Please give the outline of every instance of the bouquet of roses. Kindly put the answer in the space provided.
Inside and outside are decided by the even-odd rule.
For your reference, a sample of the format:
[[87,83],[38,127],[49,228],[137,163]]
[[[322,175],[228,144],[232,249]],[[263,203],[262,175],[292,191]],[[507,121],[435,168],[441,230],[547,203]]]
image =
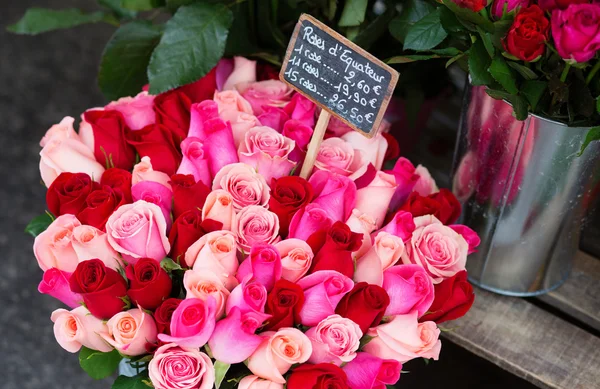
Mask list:
[[467,256],[479,244],[478,236],[465,226],[455,224],[461,206],[448,190],[439,190],[426,169],[400,157],[389,171],[380,170],[386,161],[397,158],[397,144],[384,132],[369,140],[334,119],[308,180],[294,175],[303,161],[315,121],[317,106],[276,79],[276,72],[243,58],[222,61],[200,81],[156,96],[143,92],[82,113],[78,133],[70,116],[50,128],[41,141],[40,171],[47,189],[47,214],[35,219],[28,228],[35,236],[34,253],[44,274],[38,290],[62,301],[72,310],[58,309],[51,314],[57,342],[68,352],[79,352],[80,365],[95,379],[110,376],[121,362],[136,368],[137,374],[119,376],[112,388],[203,388],[237,385],[241,388],[338,388],[371,389],[398,382],[402,364],[415,358],[438,359],[441,347],[438,324],[465,315],[475,299],[464,270]]

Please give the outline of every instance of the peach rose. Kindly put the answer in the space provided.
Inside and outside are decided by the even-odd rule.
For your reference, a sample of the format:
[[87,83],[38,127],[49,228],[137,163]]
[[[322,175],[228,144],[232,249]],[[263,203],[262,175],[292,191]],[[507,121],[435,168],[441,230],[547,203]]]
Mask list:
[[323,319],[317,326],[311,328],[306,332],[306,336],[311,340],[313,351],[308,361],[313,364],[324,363],[332,363],[339,366],[343,363],[349,362],[355,358],[360,344],[360,339],[363,334],[359,326],[351,320],[336,314]]
[[361,176],[366,170],[368,163],[363,158],[362,151],[354,149],[351,144],[340,138],[333,137],[324,140],[321,145],[315,163],[315,169],[327,171],[349,177],[353,180]]
[[209,219],[217,221],[222,223],[222,229],[230,231],[235,223],[236,214],[233,205],[233,198],[229,192],[221,189],[217,189],[212,191],[206,198],[202,211],[202,219],[204,220]]
[[427,168],[419,164],[415,169],[415,173],[420,177],[412,190],[418,193],[422,196],[427,196],[431,194],[439,191],[435,181],[432,177],[430,173]]
[[295,283],[307,273],[312,263],[314,256],[312,249],[306,242],[300,239],[290,238],[289,239],[283,240],[274,245],[279,252],[281,257],[282,269],[282,278]]
[[243,141],[246,132],[253,127],[260,126],[261,124],[257,117],[251,114],[245,112],[241,112],[233,110],[227,110],[222,112],[219,112],[219,116],[222,120],[227,121],[231,124],[233,135],[235,147],[238,148]]
[[45,271],[51,268],[54,268],[71,273],[73,273],[79,262],[78,256],[73,246],[72,239],[73,231],[77,226],[81,226],[80,221],[74,216],[70,214],[66,214],[60,216],[53,221],[47,229],[36,237],[34,242],[33,249],[36,258],[41,269]]
[[280,240],[279,233],[279,220],[276,214],[258,205],[252,205],[242,209],[237,216],[236,223],[234,229],[238,240],[239,246],[243,249],[245,253],[249,253],[252,246],[257,243],[274,244]]
[[217,104],[219,113],[226,111],[232,111],[243,112],[249,114],[253,113],[250,103],[241,96],[238,91],[234,90],[226,90],[221,92],[215,91],[213,99]]
[[236,256],[237,252],[236,238],[233,232],[222,230],[208,233],[202,237],[188,248],[185,254],[184,260],[188,267],[192,267],[195,272],[211,272],[218,276],[229,291],[237,285],[237,281],[235,277],[239,264]]
[[351,131],[340,137],[344,140],[356,150],[362,151],[362,157],[366,163],[371,163],[377,170],[381,170],[386,152],[388,147],[388,143],[384,136],[380,132],[375,136],[371,138],[367,138],[358,132],[354,131]]
[[466,261],[469,249],[469,245],[464,237],[449,227],[444,225],[433,215],[427,215],[414,218],[415,229],[409,242],[407,242],[406,255],[402,256],[402,262],[406,264],[413,263],[424,267],[427,272],[431,277],[434,284],[439,284],[445,279],[453,276],[458,272],[465,269]]
[[269,106],[282,107],[291,99],[292,89],[286,84],[278,80],[266,80],[260,82],[237,84],[236,88],[241,94],[250,104],[252,106],[253,112],[256,116],[262,114],[264,110],[263,106]]
[[155,95],[149,95],[147,91],[143,91],[134,97],[123,97],[108,104],[104,109],[107,110],[115,110],[121,112],[128,127],[132,130],[138,130],[148,125],[155,123],[155,113],[153,107]]
[[361,257],[369,251],[372,246],[372,242],[371,233],[377,229],[376,221],[369,215],[365,213],[363,213],[357,209],[353,209],[352,213],[346,223],[350,228],[353,232],[362,233],[363,235],[363,239],[361,247],[354,254],[357,258]]
[[242,378],[238,385],[238,389],[283,389],[283,384],[274,382],[269,380],[262,379],[255,375],[249,375]]
[[367,352],[382,359],[392,359],[404,363],[415,358],[424,358],[438,360],[441,347],[441,342],[439,338],[440,331],[434,322],[427,322],[419,323],[416,310],[408,314],[394,316],[391,321],[369,329],[367,335],[374,338],[364,346],[363,351]]
[[256,350],[250,357],[247,364],[248,368],[251,372],[259,377],[278,383],[285,384],[286,382],[282,375],[290,369],[293,364],[300,364],[306,362],[312,354],[312,346],[310,341],[306,335],[299,330],[294,328],[282,328],[275,332],[266,332],[259,334],[265,338]]
[[258,174],[253,168],[243,163],[234,163],[223,167],[215,176],[212,189],[224,189],[232,195],[234,209],[239,210],[250,205],[256,205],[267,206],[270,196],[270,189],[262,175]]
[[[355,208],[362,212],[367,214],[373,218],[376,222],[376,227],[380,228],[385,220],[385,216],[389,209],[390,202],[397,188],[395,177],[382,171],[377,171],[375,177],[367,186],[357,190],[356,203]],[[377,202],[372,200],[377,198]]]
[[61,122],[50,127],[40,141],[40,147],[44,147],[53,137],[57,137],[59,139],[68,139],[68,138],[80,141],[79,135],[75,131],[73,126],[75,118],[67,116],[61,120]]
[[256,82],[256,61],[253,61],[241,56],[233,57],[233,70],[225,82],[222,89],[225,90],[231,90],[235,89],[236,85],[239,84],[253,83]]
[[150,181],[159,183],[172,190],[170,183],[170,177],[166,173],[159,171],[153,169],[150,157],[144,156],[139,163],[134,166],[132,174],[132,186],[134,186],[138,183],[144,181]]
[[371,284],[375,284],[381,286],[383,282],[383,272],[395,264],[405,252],[405,246],[402,239],[387,232],[379,232],[375,237],[373,246],[366,254],[358,259],[354,276],[354,282],[367,282]]
[[72,232],[72,245],[78,258],[79,262],[91,259],[98,258],[108,267],[116,270],[123,266],[118,254],[110,245],[106,233],[94,227],[86,225],[75,226]]
[[102,337],[122,354],[129,356],[135,356],[147,353],[147,343],[156,343],[157,337],[157,327],[151,315],[139,308],[117,313],[106,324],[107,332],[100,333]]
[[262,175],[268,184],[273,178],[277,179],[283,176],[287,176],[296,165],[296,162],[290,160],[289,156],[295,147],[295,143],[292,139],[285,137],[272,128],[264,126],[257,126],[246,132],[244,140],[239,146],[238,151],[239,161],[254,168],[258,173]]
[[158,348],[148,366],[149,377],[155,389],[212,389],[215,382],[215,370],[211,359],[197,348],[181,347],[173,343],[162,345]]
[[76,353],[84,346],[90,349],[102,352],[110,352],[113,348],[98,334],[106,331],[106,324],[101,320],[91,315],[85,307],[81,306],[70,311],[63,309],[57,309],[51,314],[51,319],[54,324],[54,334],[57,341],[62,348],[71,353]]
[[215,299],[216,305],[216,318],[217,320],[223,317],[225,313],[225,305],[230,294],[223,281],[218,275],[210,271],[202,269],[201,271],[188,270],[184,274],[183,284],[186,291],[186,298],[196,298],[204,300],[211,296]]

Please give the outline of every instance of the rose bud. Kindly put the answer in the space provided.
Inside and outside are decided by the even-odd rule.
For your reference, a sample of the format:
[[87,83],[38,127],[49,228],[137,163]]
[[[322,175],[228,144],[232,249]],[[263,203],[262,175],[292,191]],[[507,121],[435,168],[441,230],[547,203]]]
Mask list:
[[445,280],[439,284],[434,285],[435,293],[435,297],[429,309],[429,313],[420,318],[420,321],[433,321],[439,324],[446,321],[455,320],[465,315],[472,305],[475,297],[472,286],[467,280],[467,271],[461,271],[454,276]]
[[342,368],[346,374],[348,379],[348,386],[352,389],[374,389],[385,388],[385,385],[394,385],[399,380],[402,366],[400,363],[394,360],[384,360],[365,352],[359,352],[356,357]]
[[147,343],[155,343],[157,334],[157,330],[155,322],[151,315],[137,308],[125,312],[121,312],[112,317],[107,323],[108,332],[100,334],[106,341],[118,350],[121,354],[129,356],[135,356],[147,353]]
[[157,95],[153,102],[153,107],[156,117],[156,122],[165,126],[170,132],[174,143],[177,145],[181,142],[181,140],[186,138],[190,124],[190,116],[191,100],[182,92],[178,90],[171,90]]
[[209,219],[202,220],[202,212],[197,209],[191,209],[181,214],[174,222],[169,234],[169,241],[171,245],[171,250],[170,254],[171,258],[178,263],[183,263],[185,254],[189,247],[207,233],[222,229],[222,223]]
[[310,176],[309,183],[313,186],[315,197],[312,202],[321,206],[333,221],[341,221],[345,222],[350,216],[356,204],[357,189],[354,181],[347,177],[326,171],[317,171]]
[[126,203],[131,203],[132,201],[131,189],[132,185],[132,175],[129,171],[118,168],[108,168],[102,175],[100,182],[100,186],[108,186],[114,189],[120,189],[123,194]]
[[226,312],[229,316],[230,311],[235,307],[239,308],[242,314],[249,311],[261,313],[264,313],[267,296],[266,288],[254,278],[250,275],[247,275],[238,286],[235,287],[229,296],[226,303]]
[[301,323],[306,326],[312,326],[316,325],[322,320],[335,313],[336,307],[345,294],[352,290],[354,284],[352,280],[342,274],[335,271],[318,271],[299,280],[297,284],[302,288],[304,292],[305,302],[300,312]]
[[[537,60],[545,51],[546,47],[545,43],[548,39],[548,32],[551,24],[545,16],[543,11],[536,5],[521,9],[517,14],[506,36],[502,42],[506,51],[510,54],[524,61],[529,62]],[[556,42],[558,38],[554,35]]]
[[300,323],[300,311],[305,301],[303,289],[298,285],[282,278],[275,283],[273,288],[267,298],[267,302],[265,312],[272,316],[266,325],[264,330],[277,330],[283,327],[292,327],[296,324]]
[[55,268],[50,268],[44,272],[42,280],[38,286],[38,290],[40,293],[47,294],[57,299],[71,308],[77,308],[83,301],[82,297],[78,294],[71,291],[69,285],[69,279],[72,274]]
[[312,200],[313,194],[312,186],[304,179],[300,177],[289,176],[271,180],[271,197],[269,201],[269,209],[278,216],[280,224],[280,233],[283,237],[288,235],[288,229],[292,218],[300,208],[304,207]]
[[492,7],[492,14],[495,19],[501,19],[506,10],[506,13],[510,13],[514,11],[518,11],[522,7],[528,7],[530,0],[494,0]]
[[555,10],[552,14],[551,26],[552,30],[552,34],[558,53],[563,59],[574,60],[579,63],[584,63],[590,61],[600,49],[600,5],[596,1],[591,4],[573,4],[562,10]]
[[129,264],[126,269],[126,273],[127,277],[130,281],[130,287],[127,293],[134,305],[138,305],[147,310],[155,310],[162,302],[166,298],[170,295],[172,286],[171,279],[165,270],[161,268],[158,262],[150,258],[142,258],[137,261],[135,265]]
[[287,389],[345,389],[349,388],[346,373],[338,366],[328,363],[315,364],[317,365],[307,364],[302,365],[294,369],[287,382]]
[[153,103],[155,99],[155,95],[150,95],[147,91],[143,91],[134,96],[128,96],[120,98],[118,100],[110,102],[105,108],[108,111],[112,110],[120,112],[123,116],[127,126],[133,130],[138,130],[147,125],[155,123],[155,118],[156,116],[153,110]]
[[312,249],[317,253],[314,259],[310,274],[320,270],[335,270],[351,278],[354,276],[354,261],[352,257],[352,252],[357,251],[362,245],[363,234],[352,232],[346,224],[338,221],[327,231],[324,245],[318,250]]
[[411,213],[413,217],[417,217],[431,214],[438,218],[442,223],[447,225],[455,222],[461,214],[461,206],[453,193],[446,189],[442,189],[438,192],[427,196],[422,196],[415,192],[411,193],[405,204],[399,209]]
[[85,207],[76,215],[83,224],[92,226],[103,231],[105,230],[105,225],[108,219],[114,212],[118,208],[126,203],[123,193],[118,189],[113,189],[108,186],[95,190],[86,197]]
[[77,352],[84,346],[90,349],[102,352],[109,352],[113,349],[99,334],[107,331],[106,323],[92,315],[85,307],[81,306],[69,311],[62,309],[57,309],[51,314],[51,319],[54,324],[54,334],[57,341],[62,348],[69,352],[73,353]]
[[474,12],[477,13],[487,6],[487,0],[451,0],[455,3],[460,7],[463,8],[469,9]]
[[157,326],[158,332],[170,335],[170,325],[173,313],[179,305],[183,300],[176,298],[168,298],[162,302],[162,304],[158,307],[154,313],[154,318],[156,322]]
[[264,285],[267,291],[270,291],[281,277],[282,271],[281,258],[279,252],[273,245],[265,244],[255,244],[252,248],[248,257],[240,266],[237,273],[237,277],[240,282],[248,275],[252,274],[260,284]]
[[364,335],[370,327],[376,326],[380,323],[390,302],[390,299],[386,291],[381,286],[367,284],[366,282],[361,282],[356,284],[352,290],[342,298],[337,307],[335,312],[343,317],[350,319],[359,325]]
[[187,210],[196,209],[201,209],[211,191],[204,183],[200,181],[196,182],[193,175],[186,175],[176,174],[171,177],[170,183],[173,190],[173,217],[176,219]]
[[49,211],[56,216],[67,214],[77,215],[80,211],[84,209],[86,205],[86,198],[93,190],[97,189],[101,186],[92,180],[90,176],[86,173],[78,173],[62,172],[51,184],[46,194],[46,201]]

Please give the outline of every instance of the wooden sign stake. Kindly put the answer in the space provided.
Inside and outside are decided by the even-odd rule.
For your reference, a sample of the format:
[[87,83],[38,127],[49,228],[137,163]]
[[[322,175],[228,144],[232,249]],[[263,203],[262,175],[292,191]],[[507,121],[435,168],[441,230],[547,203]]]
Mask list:
[[306,156],[300,173],[300,177],[307,179],[313,168],[322,142],[331,116],[330,113],[323,109],[320,114],[318,119],[310,142],[308,147]]

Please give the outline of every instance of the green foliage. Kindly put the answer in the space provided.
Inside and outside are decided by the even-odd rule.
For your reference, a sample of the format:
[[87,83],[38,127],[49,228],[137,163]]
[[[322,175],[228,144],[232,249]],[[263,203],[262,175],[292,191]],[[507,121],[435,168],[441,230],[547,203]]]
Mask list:
[[135,11],[146,11],[166,5],[164,0],[121,0],[121,3],[124,8]]
[[368,0],[346,0],[342,12],[342,14],[338,23],[339,27],[346,27],[359,26],[365,19],[365,15],[368,3]]
[[532,111],[535,111],[538,103],[542,97],[547,88],[548,84],[546,81],[531,80],[527,80],[522,83],[521,88],[521,93],[528,101],[531,107]]
[[215,385],[216,389],[219,389],[224,378],[231,365],[218,361],[217,360],[214,364],[215,374]]
[[432,49],[440,43],[448,36],[442,25],[440,19],[440,12],[438,8],[436,10],[427,15],[410,27],[405,38],[404,45],[404,49],[406,50],[410,49],[420,51]]
[[122,358],[118,351],[116,349],[109,352],[105,353],[90,349],[86,347],[82,347],[79,353],[79,361],[82,368],[92,379],[101,379],[112,375],[116,370]]
[[7,30],[12,33],[34,35],[50,31],[69,28],[88,23],[95,23],[103,21],[112,22],[112,18],[104,12],[85,13],[78,9],[71,9],[55,10],[39,8],[29,8],[22,18],[16,23],[7,27]]
[[115,16],[120,19],[132,19],[136,17],[137,13],[131,10],[123,8],[121,4],[121,0],[97,0],[98,4],[112,11]]
[[514,95],[518,94],[518,88],[516,84],[515,77],[510,67],[506,62],[502,56],[497,56],[493,58],[493,59],[491,64],[489,68],[489,72],[495,80],[503,86],[505,90]]
[[38,216],[31,220],[25,229],[25,232],[28,233],[34,237],[38,236],[40,234],[45,231],[55,218],[49,212],[45,212],[47,213]]
[[432,12],[435,8],[428,2],[420,0],[409,0],[404,3],[404,5],[402,13],[396,17],[390,22],[389,29],[391,35],[399,41],[403,43],[408,31],[413,25],[424,17]]
[[388,31],[388,27],[391,21],[395,14],[395,10],[393,7],[389,7],[383,14],[379,16],[374,20],[362,31],[361,31],[353,41],[358,45],[364,49],[367,50]]
[[120,375],[114,382],[111,388],[114,389],[144,389],[153,388],[153,387],[148,377],[144,375],[137,375],[133,377],[129,377]]
[[488,69],[491,63],[491,59],[488,54],[482,41],[478,39],[472,46],[469,51],[469,56],[468,60],[469,72],[471,76],[471,83],[474,85],[489,85],[493,83],[493,79],[491,75],[488,71]]
[[584,152],[587,147],[591,142],[600,140],[600,126],[592,128],[588,131],[588,132],[584,141],[578,154],[578,156],[581,156]]

